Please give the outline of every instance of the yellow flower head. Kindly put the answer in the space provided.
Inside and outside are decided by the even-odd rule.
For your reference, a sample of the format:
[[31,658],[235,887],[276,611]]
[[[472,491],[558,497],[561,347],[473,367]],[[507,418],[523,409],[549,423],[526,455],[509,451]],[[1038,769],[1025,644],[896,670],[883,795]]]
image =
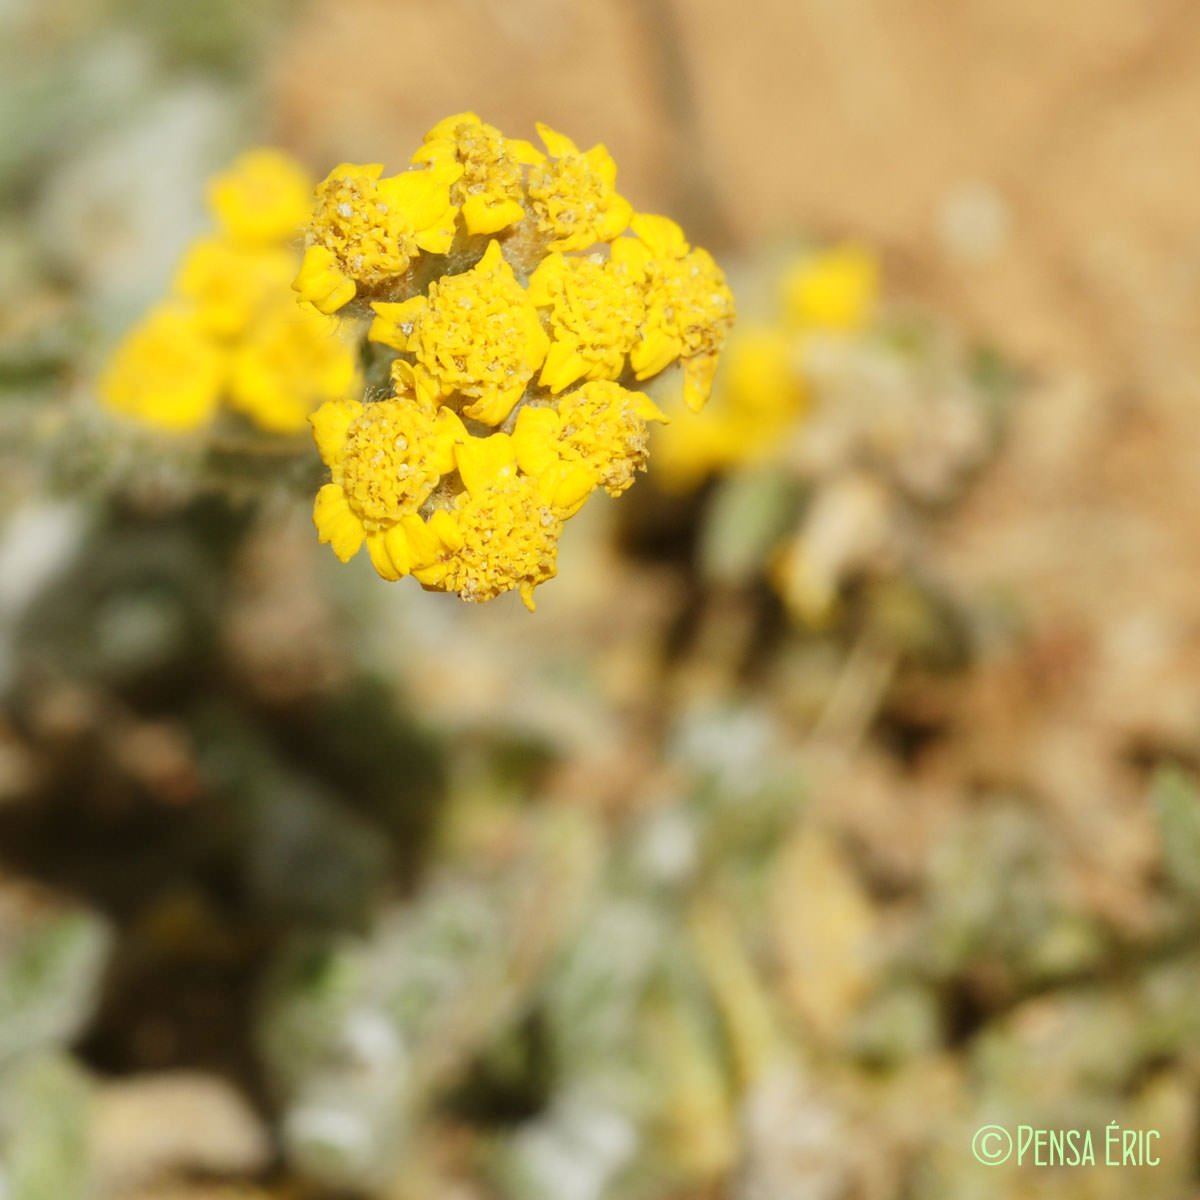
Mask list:
[[467,400],[464,415],[493,426],[508,417],[545,357],[549,342],[537,311],[502,255],[498,241],[491,241],[482,259],[471,270],[431,283],[428,297],[418,296],[399,304],[375,303],[376,316],[369,337],[415,355],[415,375],[418,392],[434,400],[458,395]]
[[457,592],[465,600],[479,603],[508,591],[517,589],[529,610],[534,610],[533,589],[556,574],[557,541],[565,519],[577,510],[592,487],[584,471],[559,464],[534,476],[523,472],[517,458],[515,440],[502,432],[482,438],[467,438],[454,447],[455,461],[463,487],[448,508],[435,511],[424,531],[424,543],[418,548],[414,575],[426,587]]
[[[457,592],[466,601],[484,601],[516,588],[531,608],[533,588],[556,575],[557,540],[562,531],[562,518],[540,481],[519,473],[506,434],[497,434],[486,440],[501,442],[496,448],[481,446],[479,450],[503,455],[505,461],[461,493],[449,513],[451,520],[441,524],[438,531],[443,550],[443,572],[436,586]],[[460,458],[477,447],[460,448]]]
[[[334,478],[319,491],[313,513],[319,536],[345,562],[365,544],[378,574],[391,581],[411,573],[427,588],[457,592],[466,600],[479,602],[516,588],[531,609],[533,587],[554,576],[558,535],[567,516],[576,511],[593,484],[582,471],[559,463],[535,477],[520,471],[513,439],[504,433],[472,438],[448,408],[435,413],[422,401],[410,394],[364,406],[355,401],[328,402],[312,418],[314,436]],[[457,480],[454,494],[434,495],[440,477],[449,475]]]
[[334,484],[343,494],[345,503],[365,533],[380,530],[417,511],[451,464],[450,453],[456,428],[444,418],[454,418],[448,409],[439,414],[433,406],[414,398],[394,397],[365,405],[356,400],[329,400],[310,417],[320,454],[330,468]]
[[627,228],[633,213],[632,205],[615,191],[616,165],[604,145],[599,144],[582,153],[571,139],[539,122],[536,127],[552,159],[531,167],[528,183],[528,195],[536,224],[551,249],[565,251],[584,249],[598,242],[611,241]]
[[101,399],[111,411],[172,431],[186,431],[198,428],[210,420],[218,404],[226,376],[227,359],[195,309],[168,301],[151,310],[120,344],[100,378],[98,386]]
[[[302,274],[295,283],[298,293],[323,311],[331,313],[351,299],[360,285],[368,290],[404,275],[414,257],[421,251],[445,253],[453,239],[456,210],[449,200],[450,177],[444,171],[416,170],[381,179],[382,164],[360,165],[345,163],[334,168],[316,190],[317,202],[309,226],[310,246]],[[336,276],[337,287],[329,286],[326,273]],[[326,252],[312,256],[313,249]]]
[[524,217],[524,167],[540,162],[545,158],[530,142],[505,137],[496,127],[484,123],[473,113],[464,113],[443,119],[429,131],[412,161],[454,175],[456,167],[462,172],[451,187],[451,201],[460,208],[464,228],[471,235],[494,234],[511,226]]
[[298,236],[311,214],[311,194],[313,183],[307,171],[287,154],[269,147],[244,151],[230,168],[214,177],[209,185],[208,195],[210,206],[223,232],[238,241],[262,244],[285,242]]
[[407,531],[423,526],[417,512],[432,493],[442,475],[453,469],[453,446],[465,433],[457,417],[447,409],[438,410],[412,395],[399,395],[367,405],[348,399],[328,401],[310,417],[319,453],[331,470],[332,482],[320,488],[313,513],[320,540],[330,543],[337,557],[346,562],[366,543],[373,563],[384,578],[397,579],[411,570],[414,558]]
[[357,366],[352,346],[348,345],[337,321],[323,316],[310,306],[297,303],[285,289],[262,316],[233,354],[229,391],[229,407],[248,415],[260,428],[279,433],[296,433],[306,428],[309,414],[325,400],[345,395],[357,389]]
[[[169,302],[152,311],[118,348],[100,382],[108,406],[173,429],[195,428],[211,418],[222,402],[270,432],[290,432],[308,420],[331,477],[315,498],[314,517],[320,537],[345,561],[365,546],[378,573],[389,580],[412,574],[425,586],[480,601],[516,589],[531,608],[534,587],[553,576],[562,526],[598,487],[620,495],[646,465],[648,425],[667,419],[645,395],[628,387],[681,362],[688,405],[703,404],[722,340],[733,319],[733,299],[715,262],[665,217],[639,216],[615,189],[616,166],[602,144],[582,153],[569,138],[539,124],[547,154],[463,112],[434,125],[406,171],[385,178],[381,164],[339,164],[311,194],[304,169],[279,151],[250,150],[209,186],[217,230],[193,245],[178,268]],[[371,368],[391,369],[392,395],[367,403],[353,397],[361,388],[357,351],[331,316],[357,300],[354,313],[373,308]],[[292,238],[305,223],[303,259]]]
[[625,262],[595,255],[583,257],[553,253],[538,266],[529,280],[529,297],[537,307],[547,309],[552,339],[538,382],[556,394],[582,378],[615,380],[621,376],[626,356],[636,343],[644,312],[641,272]]
[[271,297],[282,296],[293,303],[288,286],[295,269],[294,254],[282,246],[239,244],[225,236],[199,238],[187,251],[176,273],[173,286],[176,294],[194,303],[198,318],[215,336],[235,337],[245,332]]
[[557,407],[524,406],[518,415],[513,436],[519,463],[532,474],[541,474],[556,463],[577,464],[586,470],[593,486],[601,486],[616,497],[633,484],[635,473],[645,468],[648,441],[647,422],[668,420],[644,393],[633,392],[611,381],[592,381],[563,396]]
[[654,450],[660,483],[670,491],[688,491],[712,472],[751,462],[779,451],[789,429],[805,410],[808,392],[796,369],[793,339],[778,326],[764,325],[741,330],[724,349],[719,383],[713,403],[691,421],[675,423],[658,437]]
[[735,318],[734,300],[720,269],[704,249],[690,249],[678,226],[665,217],[641,214],[631,222],[639,244],[637,256],[644,262],[646,313],[639,342],[629,358],[639,380],[651,377],[679,358],[684,364],[684,402],[696,413],[707,401],[716,367],[717,355]]
[[864,248],[853,244],[845,244],[800,259],[783,275],[782,290],[787,313],[792,322],[799,327],[851,331],[861,328],[870,317],[877,303],[879,288],[879,270],[876,258]]

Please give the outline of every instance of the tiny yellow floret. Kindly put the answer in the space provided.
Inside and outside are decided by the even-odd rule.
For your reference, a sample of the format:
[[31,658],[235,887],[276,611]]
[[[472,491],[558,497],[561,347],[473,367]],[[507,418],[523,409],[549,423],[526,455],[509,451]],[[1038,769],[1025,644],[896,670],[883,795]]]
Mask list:
[[467,485],[443,520],[433,527],[441,547],[434,567],[425,570],[423,583],[458,592],[464,600],[475,602],[491,599],[507,591],[518,589],[527,608],[534,609],[533,588],[555,576],[558,538],[562,531],[563,511],[555,502],[562,472],[552,473],[537,479],[519,472],[512,440],[502,433],[457,448],[460,470]]
[[591,381],[564,395],[556,408],[525,406],[519,413],[513,435],[519,462],[532,474],[540,473],[555,463],[576,464],[587,472],[592,487],[601,486],[616,497],[633,484],[636,472],[646,469],[648,421],[666,422],[667,418],[646,395],[626,389],[613,381]]
[[611,241],[627,228],[633,213],[632,205],[615,191],[616,165],[604,145],[598,145],[582,153],[571,139],[538,122],[537,129],[551,157],[531,168],[528,184],[528,194],[537,228],[548,240],[548,249],[564,251],[583,249],[596,243]]

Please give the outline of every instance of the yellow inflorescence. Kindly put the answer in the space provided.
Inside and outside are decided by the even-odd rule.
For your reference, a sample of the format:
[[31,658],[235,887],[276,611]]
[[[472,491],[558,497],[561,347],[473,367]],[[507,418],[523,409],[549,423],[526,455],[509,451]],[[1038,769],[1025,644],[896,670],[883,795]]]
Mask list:
[[297,304],[291,296],[284,292],[274,297],[255,322],[252,336],[241,339],[232,355],[226,400],[230,408],[244,414],[265,431],[284,434],[302,431],[315,405],[353,389],[357,375],[355,356],[344,340],[337,319],[324,316],[308,305]]
[[724,284],[722,272],[704,249],[689,249],[678,226],[662,216],[640,215],[632,219],[646,278],[646,313],[640,340],[631,353],[631,363],[639,380],[649,378],[677,359],[684,363],[684,400],[692,412],[698,412],[707,401],[716,367],[717,354],[734,320],[733,298]]
[[452,178],[461,169],[451,188],[451,202],[459,208],[466,233],[476,235],[491,235],[509,227],[524,218],[523,168],[543,161],[545,156],[527,141],[507,138],[496,127],[483,123],[474,113],[463,113],[444,119],[430,130],[411,162],[426,164]]
[[502,433],[489,436],[480,444],[462,443],[455,455],[465,484],[445,516],[438,516],[431,524],[438,541],[431,562],[416,574],[425,584],[456,591],[466,600],[483,601],[516,587],[531,608],[533,589],[556,574],[557,541],[564,521],[589,485],[581,479],[576,491],[570,491],[570,481],[560,468],[537,478],[519,471],[512,439]]
[[370,338],[414,355],[417,393],[432,400],[444,400],[457,394],[464,399],[463,414],[494,427],[507,418],[545,357],[549,342],[536,310],[493,239],[479,262],[471,270],[430,283],[428,297],[419,295],[402,303],[377,302]]
[[596,483],[616,497],[633,484],[635,473],[646,466],[649,421],[668,421],[649,397],[607,380],[588,382],[562,398],[557,407],[527,405],[520,411],[514,431],[518,459],[533,475],[557,462],[580,465]]
[[249,150],[210,183],[209,201],[219,232],[197,239],[184,255],[173,281],[171,296],[153,308],[117,347],[99,381],[100,397],[110,410],[173,431],[195,430],[211,421],[222,401],[269,432],[294,433],[304,429],[309,412],[326,400],[354,389],[357,372],[354,351],[340,336],[339,322],[318,313],[311,305],[299,304],[289,285],[299,259],[293,245],[311,211],[311,181],[302,167],[278,150]]
[[106,404],[115,411],[167,429],[182,430],[195,429],[210,420],[217,407],[225,382],[225,366],[195,308],[167,301],[149,312],[118,346],[100,380],[99,389]]
[[546,154],[464,112],[432,128],[407,171],[385,179],[380,166],[341,165],[320,185],[305,258],[293,287],[324,312],[372,312],[369,340],[391,374],[391,396],[368,404],[339,399],[326,403],[312,418],[316,442],[333,478],[318,495],[314,516],[320,537],[345,561],[365,545],[378,573],[391,580],[411,573],[421,584],[479,602],[516,589],[531,609],[534,588],[555,575],[557,543],[565,523],[595,489],[623,493],[646,463],[648,424],[667,419],[635,385],[681,362],[685,399],[693,409],[703,405],[721,344],[733,322],[733,298],[709,254],[689,247],[679,227],[665,217],[637,215],[615,189],[616,165],[601,145],[583,153],[564,135],[538,125]]
[[237,241],[257,245],[290,242],[309,218],[312,208],[312,181],[307,170],[284,152],[269,147],[245,151],[230,169],[217,175],[210,183],[208,191],[209,206],[223,233]]
[[[839,337],[859,331],[872,316],[878,297],[878,265],[870,252],[852,244],[798,257],[783,274],[781,293],[783,315],[777,322],[744,326],[722,354],[722,372],[713,403],[693,421],[674,424],[655,440],[655,460],[659,481],[672,490],[689,490],[714,472],[768,457],[779,450],[786,434],[809,404],[804,365],[805,351],[813,337]],[[690,344],[703,346],[707,333],[699,331],[685,335]]]
[[[580,379],[615,379],[621,375],[627,356],[638,343],[638,332],[645,318],[644,273],[626,262],[600,256],[566,256],[555,252],[535,269],[529,281],[530,300],[547,314],[552,340],[538,381],[556,394]],[[632,244],[627,238],[616,244],[622,248]]]
[[834,247],[822,253],[797,260],[785,273],[782,283],[783,297],[789,319],[794,326],[853,332],[861,328],[876,304],[880,285],[878,260],[866,248],[852,243]]
[[336,311],[356,294],[359,284],[368,290],[404,277],[414,257],[423,251],[445,253],[453,240],[457,209],[449,200],[450,185],[463,169],[452,163],[447,171],[439,165],[382,179],[382,164],[359,165],[344,163],[335,168],[317,188],[317,202],[309,227],[309,246],[301,275],[297,279],[297,292],[325,313]]
[[597,242],[611,241],[628,227],[633,211],[631,204],[615,192],[616,164],[602,144],[581,153],[571,139],[539,122],[537,129],[551,157],[535,165],[529,174],[528,193],[533,216],[540,233],[549,239],[548,248],[565,251],[582,249]]

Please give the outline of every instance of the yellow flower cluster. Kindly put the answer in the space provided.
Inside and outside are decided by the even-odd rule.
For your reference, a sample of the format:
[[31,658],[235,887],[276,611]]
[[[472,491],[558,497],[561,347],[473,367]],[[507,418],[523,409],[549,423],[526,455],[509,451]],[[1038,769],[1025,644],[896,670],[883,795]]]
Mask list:
[[545,153],[465,113],[437,123],[413,158],[414,168],[384,179],[381,166],[342,164],[319,186],[304,260],[293,287],[321,311],[371,314],[368,338],[390,371],[391,395],[370,403],[330,400],[312,418],[317,445],[332,474],[313,510],[319,535],[344,562],[365,545],[378,574],[392,580],[411,573],[422,585],[479,602],[516,589],[532,610],[534,587],[555,575],[557,544],[565,522],[597,487],[619,496],[645,466],[649,423],[667,419],[635,385],[680,362],[686,403],[698,411],[706,401],[718,353],[734,317],[733,298],[712,256],[688,245],[679,227],[663,216],[639,214],[615,191],[616,165],[602,145],[582,153],[566,136],[539,124]]
[[[712,403],[697,419],[662,430],[654,445],[656,474],[663,486],[674,491],[689,491],[715,472],[767,458],[778,451],[787,432],[805,412],[810,399],[805,368],[805,354],[814,337],[837,337],[857,332],[868,322],[876,308],[879,286],[877,261],[868,251],[856,245],[846,244],[797,258],[784,272],[780,286],[782,315],[774,321],[745,325],[727,346]],[[695,341],[706,336],[702,331],[681,331]]]
[[300,260],[292,245],[312,213],[312,181],[300,165],[278,150],[256,148],[241,155],[231,168],[211,180],[208,200],[218,231],[193,243],[177,269],[169,297],[150,310],[117,347],[99,381],[100,399],[113,411],[169,430],[193,430],[210,422],[222,401],[267,431],[292,434],[305,428],[308,414],[326,399],[343,395],[355,387],[356,357],[340,335],[339,323],[297,300],[290,286]]

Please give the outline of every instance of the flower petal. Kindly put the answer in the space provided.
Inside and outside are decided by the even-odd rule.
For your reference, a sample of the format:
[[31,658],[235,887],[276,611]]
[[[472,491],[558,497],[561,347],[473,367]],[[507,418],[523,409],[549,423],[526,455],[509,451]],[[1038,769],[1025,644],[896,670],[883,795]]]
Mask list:
[[558,460],[557,436],[560,428],[560,418],[553,408],[525,405],[518,413],[512,436],[513,445],[518,465],[526,475],[540,475]]
[[432,464],[441,476],[455,469],[455,446],[468,440],[470,436],[458,415],[450,408],[442,406],[437,413],[434,443],[431,452]]
[[328,400],[309,417],[314,439],[322,459],[330,467],[339,460],[343,451],[349,426],[363,411],[362,403],[351,399]]
[[421,170],[411,170],[382,180],[378,186],[380,200],[390,206],[394,205],[404,214],[414,231],[426,229],[439,222],[449,204],[448,185],[433,172]]
[[652,332],[636,345],[630,351],[630,363],[636,374],[637,379],[644,380],[662,371],[682,353],[683,347],[679,339],[657,332]]
[[538,482],[539,493],[546,502],[559,512],[562,517],[567,518],[577,513],[598,483],[593,472],[581,464],[561,464],[542,474]]
[[480,118],[472,111],[464,111],[444,118],[436,123],[425,135],[423,140],[427,142],[437,139],[452,138],[460,124],[481,124]]
[[535,165],[545,160],[545,155],[530,142],[523,139],[505,138],[505,150],[519,163],[523,165]]
[[452,552],[459,550],[464,544],[463,534],[452,514],[444,509],[439,509],[432,514],[429,523],[429,527],[442,543],[444,547]]
[[330,483],[320,489],[315,500],[313,519],[321,542],[330,544],[337,557],[343,562],[348,562],[361,547],[365,534],[362,524],[349,506],[341,486]]
[[405,572],[400,571],[392,558],[387,545],[385,534],[381,532],[374,532],[366,536],[367,550],[372,563],[379,575],[386,580],[393,581],[400,579]]
[[542,387],[548,387],[553,394],[557,394],[582,377],[588,371],[588,364],[579,352],[579,345],[577,339],[569,337],[562,337],[552,343],[546,356],[538,382]]
[[677,223],[662,215],[639,213],[632,217],[630,224],[635,235],[653,251],[664,256],[675,258],[681,257],[688,252],[688,244],[680,227]]
[[495,391],[462,408],[465,415],[484,424],[496,426],[505,420],[520,399],[524,391],[524,386],[519,385],[507,391]]
[[412,513],[402,518],[399,525],[406,539],[410,557],[410,570],[415,574],[418,568],[426,566],[436,561],[441,549],[441,544],[437,536],[420,516]]
[[429,303],[426,297],[419,295],[402,302],[373,302],[371,306],[376,316],[368,332],[368,340],[380,343],[402,351],[408,349],[415,323]]
[[453,206],[447,206],[436,220],[427,228],[414,232],[414,240],[419,248],[430,253],[443,254],[448,252],[453,242],[455,230],[455,219],[458,210]]
[[539,264],[529,277],[526,289],[530,302],[538,307],[547,307],[554,303],[553,288],[564,276],[566,269],[564,256],[557,252],[552,252]]
[[697,413],[704,407],[710,395],[712,382],[717,368],[718,358],[717,354],[703,354],[686,359],[684,363],[684,402],[691,411]]
[[307,248],[299,271],[291,286],[302,299],[308,301],[324,314],[332,314],[355,297],[357,289],[356,283],[342,272],[333,253],[326,246],[314,245]]
[[617,166],[610,153],[601,142],[587,150],[583,156],[597,176],[611,188],[615,183],[617,172]]
[[496,433],[484,438],[471,437],[454,447],[455,461],[464,485],[472,495],[479,495],[492,482],[507,469],[515,468],[516,460],[512,439],[505,433]]
[[496,198],[477,193],[467,198],[461,209],[464,224],[468,232],[474,235],[495,233],[521,220],[524,215],[524,209],[518,201],[502,197]]
[[575,155],[579,153],[577,146],[569,137],[556,131],[544,123],[536,122],[535,127],[550,155],[556,158],[560,158],[569,155]]

